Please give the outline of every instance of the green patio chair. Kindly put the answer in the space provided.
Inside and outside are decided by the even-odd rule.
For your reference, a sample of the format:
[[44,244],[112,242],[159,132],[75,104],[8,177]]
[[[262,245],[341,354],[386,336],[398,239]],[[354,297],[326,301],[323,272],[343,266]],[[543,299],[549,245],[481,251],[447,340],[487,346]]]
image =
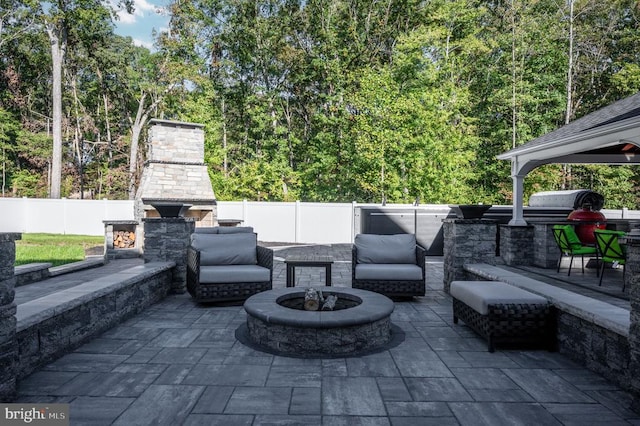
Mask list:
[[581,256],[582,262],[582,273],[584,273],[584,255],[593,255],[598,256],[598,252],[596,247],[584,245],[578,237],[572,225],[566,224],[568,225],[554,225],[553,230],[554,238],[560,250],[560,254],[557,265],[557,272],[559,272],[563,256],[570,256],[570,261],[568,273],[568,276],[570,276],[574,257],[578,255]]
[[622,290],[624,293],[625,285],[624,279],[626,271],[625,265],[626,261],[626,254],[624,246],[620,245],[619,238],[625,236],[625,232],[621,231],[595,229],[594,233],[596,240],[596,244],[602,261],[601,264],[599,285],[601,285],[603,277],[605,264],[606,263],[618,264],[623,266],[623,286]]

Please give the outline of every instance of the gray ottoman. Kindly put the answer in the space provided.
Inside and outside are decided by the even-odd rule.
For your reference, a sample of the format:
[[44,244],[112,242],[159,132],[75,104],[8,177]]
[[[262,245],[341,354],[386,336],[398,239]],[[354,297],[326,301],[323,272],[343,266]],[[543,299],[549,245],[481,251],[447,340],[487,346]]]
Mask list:
[[453,299],[453,320],[456,325],[460,319],[469,327],[488,340],[488,352],[493,352],[496,344],[501,342],[534,344],[546,346],[549,350],[553,350],[555,346],[555,336],[550,304],[547,299],[503,282],[487,281],[452,281],[450,288],[450,293]]

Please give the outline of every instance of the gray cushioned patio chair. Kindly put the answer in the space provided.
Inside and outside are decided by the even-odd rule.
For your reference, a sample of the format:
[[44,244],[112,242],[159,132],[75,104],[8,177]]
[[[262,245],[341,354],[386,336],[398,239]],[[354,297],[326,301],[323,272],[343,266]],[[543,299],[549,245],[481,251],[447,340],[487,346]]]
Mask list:
[[257,245],[257,234],[250,232],[241,232],[228,234],[208,233],[194,233],[191,237],[191,244],[188,250],[187,281],[187,288],[190,294],[199,302],[214,302],[243,300],[256,293],[272,289],[273,259],[273,250]]
[[379,235],[375,234],[358,234],[355,238],[352,250],[352,287],[377,292],[390,297],[402,297],[421,296],[425,295],[425,262],[426,250],[417,244],[414,234]]

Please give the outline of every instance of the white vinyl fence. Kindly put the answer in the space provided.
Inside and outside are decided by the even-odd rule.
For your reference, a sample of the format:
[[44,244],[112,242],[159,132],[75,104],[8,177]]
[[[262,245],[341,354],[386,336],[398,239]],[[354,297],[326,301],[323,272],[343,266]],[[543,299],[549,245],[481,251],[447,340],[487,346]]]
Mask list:
[[354,217],[355,203],[315,203],[293,202],[254,202],[243,201],[239,202],[218,202],[218,219],[241,219],[244,226],[252,226],[262,241],[279,242],[315,243],[349,243],[353,241]]
[[90,200],[56,199],[14,198],[0,198],[0,232],[39,233],[88,235],[104,235],[105,230],[102,220],[133,220],[134,216],[133,200]]
[[[252,226],[259,236],[261,241],[313,243],[350,243],[353,237],[354,203],[258,202],[239,201],[241,202],[217,202],[218,219],[240,219],[243,226]],[[130,200],[82,200],[60,199],[0,198],[0,232],[39,233],[94,235],[105,235],[103,220],[134,220],[134,202]]]
[[[243,226],[252,226],[258,234],[261,241],[270,242],[309,243],[323,244],[332,243],[351,243],[360,224],[358,215],[361,207],[375,206],[371,204],[345,203],[271,202],[261,202],[243,201],[232,202],[218,201],[217,206],[217,219],[240,219]],[[134,220],[134,202],[130,200],[82,200],[60,199],[0,198],[0,232],[105,235],[103,220]],[[601,210],[608,219],[640,219],[640,211],[620,210]],[[446,205],[420,205],[421,212],[437,211],[437,216],[446,215],[449,209]],[[387,205],[386,209],[410,210],[411,205]]]

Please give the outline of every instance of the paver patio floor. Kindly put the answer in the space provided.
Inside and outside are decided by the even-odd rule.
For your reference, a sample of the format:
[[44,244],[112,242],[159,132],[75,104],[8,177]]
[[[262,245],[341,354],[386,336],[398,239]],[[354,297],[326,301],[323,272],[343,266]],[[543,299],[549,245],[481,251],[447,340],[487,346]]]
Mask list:
[[[631,399],[627,393],[558,353],[541,350],[499,350],[488,354],[486,343],[463,324],[452,325],[451,300],[442,290],[442,258],[427,258],[427,295],[407,302],[397,302],[391,320],[405,332],[405,340],[399,346],[383,352],[355,358],[303,359],[277,356],[253,350],[235,339],[235,330],[246,321],[242,306],[198,305],[187,294],[171,296],[19,382],[19,402],[70,403],[71,424],[120,425],[415,425],[607,425],[640,424],[640,417],[629,409]],[[349,245],[280,248],[275,252],[274,287],[284,287],[284,256],[300,250],[334,257],[333,278],[335,286],[350,286]],[[297,271],[298,286],[322,280],[324,269],[304,268]]]

